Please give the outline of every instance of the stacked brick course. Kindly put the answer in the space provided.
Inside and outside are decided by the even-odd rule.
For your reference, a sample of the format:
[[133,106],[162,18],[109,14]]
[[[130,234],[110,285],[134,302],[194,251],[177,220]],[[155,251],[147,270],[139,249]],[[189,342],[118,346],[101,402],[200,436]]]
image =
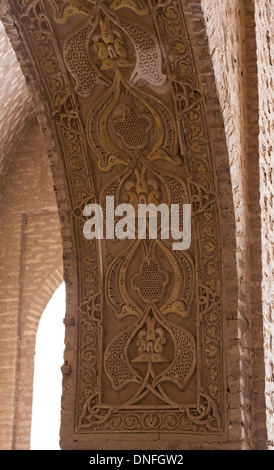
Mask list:
[[260,170],[260,200],[262,215],[261,221],[262,241],[262,285],[263,305],[262,312],[264,320],[264,353],[266,368],[266,402],[269,446],[273,449],[274,443],[274,375],[273,371],[274,353],[273,337],[274,333],[274,286],[273,282],[274,272],[274,205],[273,201],[274,189],[273,164],[274,160],[274,4],[272,0],[255,0],[258,67],[259,113],[259,120],[260,132],[259,136]]
[[12,166],[7,175],[1,205],[0,240],[0,316],[1,320],[0,331],[0,366],[1,388],[0,411],[0,437],[1,449],[13,448],[18,449],[29,448],[32,403],[33,367],[36,333],[40,318],[52,294],[62,281],[62,252],[59,221],[48,161],[44,149],[38,124],[34,123],[15,151]]
[[3,24],[0,21],[0,107],[1,111],[0,118],[0,137],[1,141],[0,158],[0,196],[3,190],[4,181],[14,153],[20,137],[35,115],[31,97],[27,88],[26,81],[4,28]]

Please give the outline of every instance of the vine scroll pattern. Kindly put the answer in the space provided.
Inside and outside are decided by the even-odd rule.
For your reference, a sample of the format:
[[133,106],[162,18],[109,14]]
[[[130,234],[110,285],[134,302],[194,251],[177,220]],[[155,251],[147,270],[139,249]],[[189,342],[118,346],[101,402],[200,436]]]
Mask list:
[[[220,249],[216,185],[203,102],[181,2],[169,0],[19,0],[13,2],[24,34],[42,80],[61,147],[73,209],[78,265],[77,369],[75,388],[75,433],[186,433],[217,434],[223,429],[222,319]],[[115,204],[130,203],[136,208],[138,204],[177,204],[190,203],[192,207],[192,244],[188,251],[173,251],[171,240],[104,240],[99,243],[83,237],[83,209],[89,202],[100,202],[104,208],[105,197],[114,196]]]

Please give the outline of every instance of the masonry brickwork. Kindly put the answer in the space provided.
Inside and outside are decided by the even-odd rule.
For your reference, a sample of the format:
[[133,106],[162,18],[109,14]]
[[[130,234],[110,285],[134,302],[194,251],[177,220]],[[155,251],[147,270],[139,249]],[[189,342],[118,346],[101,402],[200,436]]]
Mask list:
[[274,159],[274,5],[272,0],[256,0],[255,5],[256,31],[257,41],[258,69],[259,109],[259,151],[260,185],[261,225],[262,247],[262,287],[264,330],[264,352],[266,379],[266,404],[268,428],[268,438],[271,448],[274,449],[274,377],[273,373],[274,355],[274,345],[273,341],[274,329],[274,315],[273,311],[274,301],[274,286],[273,282],[274,270],[274,204],[273,200],[274,190],[273,165]]
[[20,139],[21,134],[23,133],[27,125],[29,125],[35,116],[32,100],[27,87],[25,78],[22,73],[21,69],[13,49],[11,45],[2,23],[0,23],[0,106],[1,110],[0,125],[1,146],[0,155],[0,197],[3,190],[4,183],[6,174],[11,163],[12,158]]
[[7,175],[1,203],[0,250],[0,276],[1,280],[0,311],[1,320],[0,333],[1,338],[0,355],[1,396],[0,405],[1,411],[0,415],[1,449],[29,449],[32,405],[33,372],[36,334],[40,318],[53,293],[62,281],[62,250],[59,220],[49,165],[38,125],[35,121],[20,141],[14,153],[12,167]]

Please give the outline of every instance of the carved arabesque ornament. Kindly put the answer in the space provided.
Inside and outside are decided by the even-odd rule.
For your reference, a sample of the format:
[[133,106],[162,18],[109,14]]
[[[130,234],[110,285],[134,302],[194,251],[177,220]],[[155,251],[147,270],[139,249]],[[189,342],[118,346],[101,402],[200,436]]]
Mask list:
[[[220,249],[214,168],[208,142],[206,120],[193,57],[180,1],[102,0],[19,0],[13,2],[43,82],[62,149],[73,208],[77,246],[79,298],[77,372],[75,387],[75,433],[82,433],[188,433],[215,434],[223,429],[223,410],[222,329]],[[103,205],[107,195],[114,196],[116,205],[125,202],[137,207],[138,203],[192,203],[192,243],[189,251],[172,251],[171,240],[105,240],[99,243],[86,240],[83,235],[83,209],[89,202],[99,202]]]

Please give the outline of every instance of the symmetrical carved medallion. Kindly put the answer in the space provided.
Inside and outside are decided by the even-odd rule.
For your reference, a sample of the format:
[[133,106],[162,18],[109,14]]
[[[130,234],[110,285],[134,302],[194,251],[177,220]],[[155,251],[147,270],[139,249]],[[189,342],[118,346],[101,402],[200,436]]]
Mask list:
[[[169,0],[19,0],[14,3],[43,81],[62,148],[74,213],[78,266],[78,290],[79,307],[76,337],[78,342],[75,394],[75,433],[138,433],[215,434],[223,430],[222,314],[220,296],[221,285],[220,249],[214,168],[208,141],[206,119],[181,2]],[[116,204],[128,203],[137,208],[138,204],[192,204],[192,243],[188,251],[173,251],[171,239],[124,239],[86,240],[83,234],[83,208],[90,202],[98,202],[104,207],[106,196],[113,196]]]

